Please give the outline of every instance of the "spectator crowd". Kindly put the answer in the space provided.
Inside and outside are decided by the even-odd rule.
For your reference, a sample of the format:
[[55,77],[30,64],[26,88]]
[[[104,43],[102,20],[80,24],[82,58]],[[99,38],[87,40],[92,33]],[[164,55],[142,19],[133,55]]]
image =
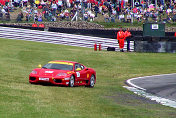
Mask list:
[[176,0],[171,1],[173,2],[167,2],[163,4],[158,3],[154,4],[147,2],[143,0],[139,2],[137,1],[132,5],[124,0],[117,1],[105,0],[0,0],[0,20],[10,20],[11,18],[11,13],[17,10],[19,10],[19,11],[16,17],[16,21],[19,22],[25,19],[27,21],[51,21],[66,20],[68,21],[78,19],[86,21],[95,21],[93,20],[100,18],[98,17],[104,18],[105,23],[106,22],[113,22],[117,21],[124,22],[132,22],[136,21],[140,22],[144,20],[146,21],[150,20],[157,21],[172,22],[176,22]]

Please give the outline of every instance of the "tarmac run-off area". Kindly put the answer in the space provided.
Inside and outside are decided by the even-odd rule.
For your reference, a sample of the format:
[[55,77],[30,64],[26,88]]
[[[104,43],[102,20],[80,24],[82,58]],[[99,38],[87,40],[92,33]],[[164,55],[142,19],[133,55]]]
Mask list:
[[148,98],[157,102],[163,105],[168,106],[175,108],[176,108],[176,73],[172,73],[174,74],[169,74],[157,75],[141,77],[133,78],[126,81],[126,83],[130,86],[124,86],[124,88],[126,88],[131,91],[137,94],[146,98]]

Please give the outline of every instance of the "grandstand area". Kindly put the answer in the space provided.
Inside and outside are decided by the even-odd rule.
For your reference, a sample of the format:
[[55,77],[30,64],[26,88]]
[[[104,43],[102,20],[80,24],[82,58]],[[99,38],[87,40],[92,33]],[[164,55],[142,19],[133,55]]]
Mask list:
[[138,1],[134,1],[134,3],[131,1],[126,1],[122,0],[121,2],[111,1],[101,0],[103,1],[91,0],[72,0],[69,1],[65,0],[48,1],[46,0],[33,0],[25,1],[27,0],[20,1],[16,0],[12,1],[2,0],[0,2],[1,6],[0,11],[0,18],[1,22],[39,22],[46,21],[50,22],[63,21],[74,21],[74,20],[78,21],[103,22],[114,22],[112,23],[119,22],[129,23],[138,22],[143,22],[150,21],[154,22],[175,23],[176,21],[176,5],[175,1],[171,0],[172,1],[158,1],[158,3],[155,2],[157,1],[151,1],[147,2],[142,0]]

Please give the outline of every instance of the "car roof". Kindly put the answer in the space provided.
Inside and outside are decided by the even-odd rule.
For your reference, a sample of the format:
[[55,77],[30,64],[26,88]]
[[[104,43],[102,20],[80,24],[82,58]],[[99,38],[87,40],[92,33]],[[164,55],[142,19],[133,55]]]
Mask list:
[[51,63],[57,62],[55,63],[59,62],[63,62],[70,63],[74,64],[79,62],[68,61],[58,60],[53,60],[55,61],[51,61],[47,62],[50,63],[53,62]]

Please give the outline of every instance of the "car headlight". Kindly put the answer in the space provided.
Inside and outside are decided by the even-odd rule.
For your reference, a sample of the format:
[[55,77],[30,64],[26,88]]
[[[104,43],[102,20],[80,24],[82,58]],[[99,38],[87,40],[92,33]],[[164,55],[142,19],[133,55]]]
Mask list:
[[37,74],[37,71],[34,70],[30,73],[33,74]]
[[64,80],[70,80],[70,78],[64,78]]
[[57,74],[57,76],[66,76],[68,74],[64,73],[61,73]]

